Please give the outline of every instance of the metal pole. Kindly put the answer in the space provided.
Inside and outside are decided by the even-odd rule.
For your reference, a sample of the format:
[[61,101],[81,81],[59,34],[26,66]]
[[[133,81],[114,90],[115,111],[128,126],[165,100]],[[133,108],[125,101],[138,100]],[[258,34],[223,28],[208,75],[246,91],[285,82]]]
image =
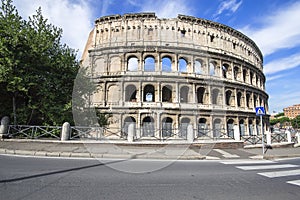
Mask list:
[[260,115],[261,131],[262,135],[262,152],[263,156],[265,152],[264,149],[264,145],[265,147],[264,142],[264,137],[263,126],[262,115]]

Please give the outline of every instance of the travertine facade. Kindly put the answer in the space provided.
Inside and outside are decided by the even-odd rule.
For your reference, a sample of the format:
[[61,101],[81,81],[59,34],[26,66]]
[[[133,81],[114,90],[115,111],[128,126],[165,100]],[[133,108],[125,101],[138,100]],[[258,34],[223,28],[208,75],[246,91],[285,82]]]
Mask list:
[[289,118],[294,118],[300,115],[300,104],[295,104],[297,105],[290,106],[286,108],[283,109],[284,113],[284,117],[285,116]]
[[233,126],[238,127],[239,135],[257,135],[259,121],[255,114],[255,106],[262,106],[268,108],[268,96],[265,91],[265,78],[262,67],[263,59],[261,52],[253,41],[241,33],[227,26],[203,19],[180,15],[176,18],[170,19],[158,19],[154,13],[140,13],[136,14],[117,15],[102,17],[96,20],[94,29],[91,33],[83,56],[82,65],[91,69],[98,88],[92,100],[94,106],[104,112],[113,113],[110,126],[121,129],[122,135],[126,137],[128,124],[133,123],[136,128],[135,139],[174,138],[185,139],[187,126],[191,124],[194,130],[194,139],[218,137],[233,137]]

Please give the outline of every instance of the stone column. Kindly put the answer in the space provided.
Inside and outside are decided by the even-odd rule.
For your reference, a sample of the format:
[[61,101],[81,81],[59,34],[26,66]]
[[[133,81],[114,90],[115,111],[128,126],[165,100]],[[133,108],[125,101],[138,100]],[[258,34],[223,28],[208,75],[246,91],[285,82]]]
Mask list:
[[287,142],[290,143],[292,142],[291,133],[288,129],[285,133],[287,134]]
[[8,131],[9,122],[9,118],[10,117],[6,116],[1,119],[0,130],[0,138],[3,138],[3,136],[7,135]]
[[191,124],[189,124],[187,128],[187,140],[190,144],[191,143],[194,141],[194,134],[193,125]]
[[65,122],[62,127],[61,137],[61,141],[65,141],[70,139],[70,131],[71,133],[70,124],[67,122]]
[[130,123],[128,126],[128,132],[127,141],[129,142],[133,142],[135,133],[135,128],[133,123]]

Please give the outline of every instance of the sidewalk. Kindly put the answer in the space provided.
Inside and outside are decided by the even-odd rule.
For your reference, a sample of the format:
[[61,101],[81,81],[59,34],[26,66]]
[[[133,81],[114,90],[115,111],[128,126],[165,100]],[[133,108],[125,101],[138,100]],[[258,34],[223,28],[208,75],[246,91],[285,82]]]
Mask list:
[[[109,158],[132,159],[173,159],[194,160],[211,159],[209,160],[231,158],[233,157],[227,157],[219,153],[220,151],[212,144],[207,144],[203,146],[182,143],[153,145],[145,143],[139,144],[134,144],[114,143],[94,141],[63,141],[65,142],[50,140],[30,140],[6,139],[0,141],[0,154],[10,154],[34,156],[68,157],[97,158]],[[232,158],[242,159],[262,159],[262,148],[258,147],[254,148],[223,149],[222,152],[224,151],[230,155],[237,155]],[[290,147],[268,149],[263,159],[270,159],[294,157],[300,157],[300,147],[296,148],[288,146]]]

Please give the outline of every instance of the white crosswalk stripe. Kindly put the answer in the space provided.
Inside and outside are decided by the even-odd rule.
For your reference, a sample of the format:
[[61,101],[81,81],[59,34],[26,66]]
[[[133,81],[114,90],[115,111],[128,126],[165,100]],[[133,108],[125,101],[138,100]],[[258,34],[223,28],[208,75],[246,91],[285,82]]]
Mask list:
[[298,165],[284,164],[280,164],[276,165],[262,165],[246,166],[237,166],[235,167],[243,170],[256,170],[271,169],[277,169],[288,168],[299,167]]
[[219,149],[212,149],[215,151],[221,154],[223,154],[221,155],[225,158],[238,158],[241,157],[235,154],[231,154],[223,150]]
[[[259,171],[268,170],[268,171],[261,172],[257,172],[257,174],[266,177],[270,178],[291,177],[291,179],[296,176],[300,175],[300,167],[299,165],[289,164],[279,164],[278,162],[266,160],[233,160],[231,161],[225,161],[221,162],[222,164],[231,165],[235,165],[236,168],[247,171],[251,170],[255,171],[255,170]],[[300,187],[300,180],[288,180],[290,181],[286,181],[286,183],[298,186]],[[272,171],[269,170],[276,170],[277,171]],[[299,169],[295,169],[295,168],[299,168]]]

